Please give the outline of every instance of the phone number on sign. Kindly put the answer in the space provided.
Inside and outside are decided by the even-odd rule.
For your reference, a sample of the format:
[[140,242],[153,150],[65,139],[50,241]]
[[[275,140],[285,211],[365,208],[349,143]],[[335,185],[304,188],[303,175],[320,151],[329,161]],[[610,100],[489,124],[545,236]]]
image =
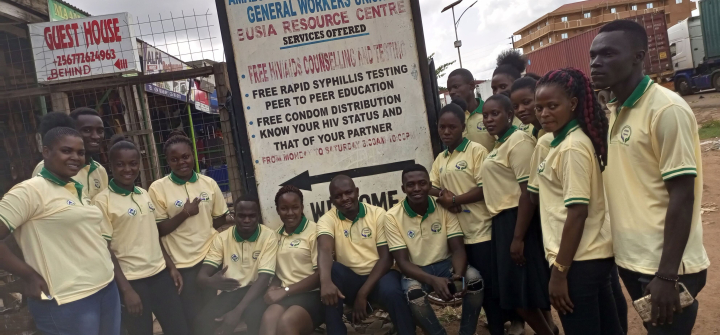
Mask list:
[[78,64],[89,63],[97,61],[108,60],[116,59],[116,54],[114,49],[110,49],[108,50],[103,50],[91,52],[70,54],[57,56],[55,62],[58,66],[73,65]]

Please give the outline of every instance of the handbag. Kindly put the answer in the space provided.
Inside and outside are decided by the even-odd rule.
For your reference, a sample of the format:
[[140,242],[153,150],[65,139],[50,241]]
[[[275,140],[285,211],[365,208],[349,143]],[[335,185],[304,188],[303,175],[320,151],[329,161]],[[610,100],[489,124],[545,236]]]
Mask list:
[[[639,314],[644,323],[650,322],[652,317],[652,308],[651,295],[649,294],[633,302],[633,306]],[[677,282],[682,290],[679,292],[680,304],[683,309],[691,305],[695,300],[689,292],[683,283]]]

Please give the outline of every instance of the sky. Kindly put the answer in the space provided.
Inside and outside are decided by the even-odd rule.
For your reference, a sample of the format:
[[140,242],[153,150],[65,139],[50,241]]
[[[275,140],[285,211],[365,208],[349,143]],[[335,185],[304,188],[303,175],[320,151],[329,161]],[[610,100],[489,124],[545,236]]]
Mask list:
[[[94,15],[110,14],[128,11],[136,21],[141,38],[171,54],[178,55],[185,61],[207,59],[223,60],[224,56],[214,0],[134,0],[112,1],[84,0],[65,0],[73,5]],[[546,13],[574,0],[479,0],[463,16],[458,25],[458,37],[462,41],[461,54],[464,67],[472,71],[476,79],[489,79],[495,67],[497,55],[503,50],[511,48],[510,36],[515,31]],[[428,56],[434,52],[436,65],[458,60],[457,50],[453,47],[454,37],[452,11],[439,12],[454,0],[420,0],[424,31]],[[457,18],[475,0],[465,0],[455,7]],[[458,61],[449,68],[447,73],[459,67]],[[439,86],[445,86],[446,76],[439,81]],[[190,40],[190,42],[178,44],[174,40]],[[160,31],[167,31],[166,35],[154,34]]]

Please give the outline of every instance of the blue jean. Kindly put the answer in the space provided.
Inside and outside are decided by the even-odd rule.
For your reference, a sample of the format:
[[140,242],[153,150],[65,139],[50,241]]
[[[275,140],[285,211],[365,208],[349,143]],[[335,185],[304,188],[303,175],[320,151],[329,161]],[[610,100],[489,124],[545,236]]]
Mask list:
[[121,321],[121,307],[119,294],[116,283],[113,281],[104,288],[88,297],[59,306],[55,300],[44,301],[35,299],[28,299],[28,306],[37,327],[44,335],[120,335]]
[[567,275],[567,284],[569,297],[573,304],[573,312],[564,315],[560,314],[560,318],[565,334],[570,335],[623,335],[624,333],[620,325],[611,283],[611,273],[614,266],[614,258],[579,261],[574,261]]
[[[647,330],[649,335],[690,335],[694,326],[699,307],[699,303],[696,299],[693,304],[683,309],[682,313],[676,312],[673,316],[673,323],[669,324],[654,326],[645,322],[644,326]],[[638,273],[618,266],[619,274],[633,302],[643,297],[647,286],[655,276]],[[679,281],[685,285],[692,296],[695,298],[705,285],[707,278],[707,269],[700,272],[692,274],[681,275]]]
[[[416,329],[410,309],[405,299],[400,284],[401,273],[390,269],[378,282],[368,296],[368,301],[379,305],[389,314],[398,334],[403,335],[416,334]],[[326,306],[325,310],[327,335],[347,335],[347,329],[342,320],[343,316],[343,303],[353,304],[358,292],[367,279],[368,275],[359,275],[344,265],[338,262],[333,262],[331,274],[332,281],[345,297],[345,299],[339,299],[338,305],[334,307]]]
[[[408,303],[415,319],[426,334],[431,335],[443,335],[447,334],[444,328],[440,323],[436,316],[434,311],[428,300],[427,294],[433,292],[433,287],[429,285],[421,283],[414,279],[403,276],[402,287],[408,300]],[[460,329],[458,334],[465,335],[473,335],[476,331],[477,325],[483,302],[483,281],[478,270],[469,265],[465,274],[465,279],[467,292],[463,299]],[[420,267],[424,272],[433,276],[450,279],[453,275],[451,258],[436,263]]]

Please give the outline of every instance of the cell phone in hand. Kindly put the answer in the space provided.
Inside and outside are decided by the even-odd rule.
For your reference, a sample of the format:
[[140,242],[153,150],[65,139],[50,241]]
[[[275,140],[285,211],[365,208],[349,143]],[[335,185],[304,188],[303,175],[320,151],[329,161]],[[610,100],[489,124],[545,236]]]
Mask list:
[[367,301],[366,312],[369,315],[371,315],[374,311],[369,301],[368,303]]

